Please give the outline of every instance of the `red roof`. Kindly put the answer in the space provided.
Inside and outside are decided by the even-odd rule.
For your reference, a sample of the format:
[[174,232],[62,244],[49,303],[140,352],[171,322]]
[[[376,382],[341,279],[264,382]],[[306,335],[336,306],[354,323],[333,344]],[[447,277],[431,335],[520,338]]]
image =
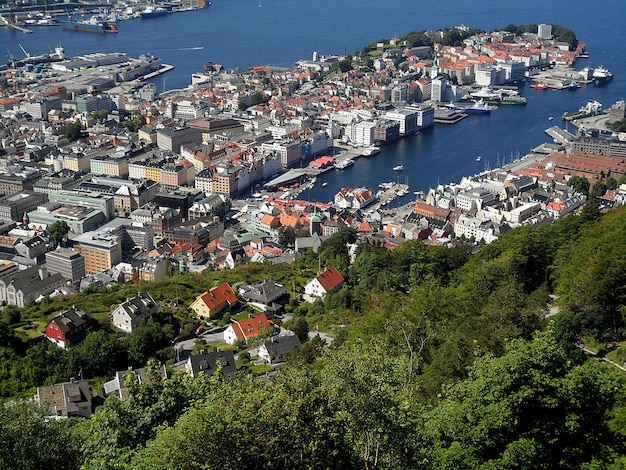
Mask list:
[[260,329],[269,327],[271,323],[270,323],[265,314],[261,314],[254,317],[249,318],[236,322],[231,325],[235,334],[236,334],[238,340],[250,339],[258,336]]
[[344,282],[344,279],[335,267],[330,267],[316,278],[325,290],[326,292],[330,292],[330,291]]
[[202,294],[200,297],[207,307],[212,310],[217,307],[221,306],[225,301],[230,307],[236,303],[236,295],[228,283],[225,282],[220,285]]

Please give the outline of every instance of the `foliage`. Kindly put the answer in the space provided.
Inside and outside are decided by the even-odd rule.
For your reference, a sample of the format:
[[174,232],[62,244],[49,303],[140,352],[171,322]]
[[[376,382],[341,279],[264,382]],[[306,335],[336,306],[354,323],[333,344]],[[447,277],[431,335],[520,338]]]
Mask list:
[[0,407],[0,438],[3,444],[0,448],[0,469],[42,469],[49,468],[78,469],[83,461],[79,450],[79,440],[75,438],[74,431],[77,423],[72,419],[64,420],[46,419],[49,411],[32,402],[18,401]]
[[558,344],[550,327],[546,332],[538,334],[533,341],[511,341],[505,355],[498,358],[487,355],[478,359],[471,369],[468,379],[444,389],[444,401],[430,413],[427,429],[430,435],[433,468],[534,468],[557,469],[579,468],[583,465],[603,456],[605,452],[615,441],[607,425],[607,419],[618,392],[625,382],[623,377],[595,361],[588,361],[580,365],[573,365]]
[[611,131],[616,132],[625,132],[626,130],[626,118],[621,120],[613,122],[609,122],[608,121],[607,126]]
[[70,229],[66,221],[62,220],[57,220],[48,227],[48,232],[55,247],[60,246],[65,236],[69,233]]
[[80,121],[76,121],[66,125],[65,130],[65,136],[69,142],[73,142],[79,140],[85,136],[84,130],[83,132],[83,127]]
[[585,178],[577,175],[573,175],[567,182],[568,186],[572,187],[575,191],[589,197],[590,182]]
[[626,227],[626,208],[620,207],[608,213],[594,224],[589,226],[575,243],[562,250],[555,261],[554,277],[556,284],[556,293],[561,296],[560,302],[562,306],[568,306],[571,311],[581,312],[586,329],[599,339],[619,339],[624,333],[624,306],[626,302],[626,247],[623,242],[623,234]]

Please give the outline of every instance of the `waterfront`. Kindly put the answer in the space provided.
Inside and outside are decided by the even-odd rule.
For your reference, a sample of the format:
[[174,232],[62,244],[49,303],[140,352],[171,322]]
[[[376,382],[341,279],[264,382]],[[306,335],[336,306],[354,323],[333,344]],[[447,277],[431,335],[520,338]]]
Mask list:
[[[616,1],[604,2],[603,8],[593,8],[591,2],[537,1],[503,5],[496,1],[460,0],[443,4],[430,1],[418,6],[407,0],[392,0],[384,4],[387,14],[380,15],[380,3],[368,0],[357,3],[349,0],[310,2],[293,2],[281,0],[260,3],[250,0],[217,0],[207,9],[170,15],[149,21],[138,19],[120,22],[118,34],[100,35],[63,30],[59,27],[38,27],[30,35],[0,27],[0,43],[16,55],[20,55],[19,43],[32,55],[43,53],[61,43],[69,56],[95,52],[126,52],[132,58],[149,51],[176,68],[153,81],[159,90],[186,87],[190,82],[190,76],[209,60],[230,67],[264,64],[292,67],[296,60],[311,57],[313,52],[332,53],[355,52],[368,42],[425,29],[435,29],[462,24],[488,30],[510,24],[550,22],[572,29],[590,52],[590,58],[578,61],[577,67],[604,65],[615,73],[615,79],[605,87],[584,86],[574,91],[537,91],[522,83],[521,94],[529,100],[525,107],[501,107],[487,116],[473,115],[453,125],[438,125],[433,129],[386,146],[374,157],[357,159],[352,167],[322,175],[313,189],[300,197],[327,202],[341,186],[356,183],[374,188],[383,180],[410,184],[411,191],[425,191],[439,182],[447,183],[526,154],[532,148],[549,139],[543,129],[553,125],[564,125],[559,118],[563,112],[576,110],[593,98],[607,107],[626,96],[626,67],[620,50],[626,34],[623,28],[626,6]],[[392,171],[395,165],[404,165],[404,172]],[[411,195],[395,202],[407,202]]]

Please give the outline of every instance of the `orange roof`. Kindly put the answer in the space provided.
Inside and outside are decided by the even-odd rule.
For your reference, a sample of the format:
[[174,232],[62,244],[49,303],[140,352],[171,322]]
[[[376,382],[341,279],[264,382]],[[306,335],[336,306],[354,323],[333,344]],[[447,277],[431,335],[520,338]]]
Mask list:
[[344,282],[344,279],[335,267],[331,267],[316,277],[316,279],[328,293],[330,291]]
[[236,296],[234,292],[227,282],[225,282],[220,285],[202,294],[200,298],[205,304],[211,310],[220,306],[225,302],[229,305],[234,305],[236,302]]
[[253,317],[236,322],[231,325],[235,334],[239,340],[249,339],[258,336],[261,328],[268,328],[271,324],[264,313]]

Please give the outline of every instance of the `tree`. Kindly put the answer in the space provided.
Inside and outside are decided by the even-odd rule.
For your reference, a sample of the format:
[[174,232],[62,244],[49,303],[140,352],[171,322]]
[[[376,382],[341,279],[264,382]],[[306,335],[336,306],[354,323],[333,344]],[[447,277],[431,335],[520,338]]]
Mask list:
[[66,125],[65,133],[65,137],[67,138],[69,142],[73,142],[78,140],[84,137],[83,127],[80,121],[76,121]]
[[65,236],[69,233],[70,229],[66,221],[62,220],[58,220],[48,227],[48,232],[55,247],[60,246]]
[[618,181],[612,176],[608,176],[605,180],[606,188],[609,190],[616,190],[618,187]]
[[547,331],[537,334],[533,341],[516,340],[510,342],[505,355],[498,358],[487,355],[478,358],[467,379],[455,385],[444,388],[444,399],[430,414],[426,427],[432,439],[430,446],[432,468],[520,468],[559,469],[580,468],[592,462],[602,462],[617,443],[607,424],[610,410],[624,381],[617,373],[594,360],[589,360],[581,365],[573,365],[557,342],[550,326]]
[[571,187],[577,192],[587,196],[589,195],[590,183],[586,178],[575,175],[568,180],[567,184]]

